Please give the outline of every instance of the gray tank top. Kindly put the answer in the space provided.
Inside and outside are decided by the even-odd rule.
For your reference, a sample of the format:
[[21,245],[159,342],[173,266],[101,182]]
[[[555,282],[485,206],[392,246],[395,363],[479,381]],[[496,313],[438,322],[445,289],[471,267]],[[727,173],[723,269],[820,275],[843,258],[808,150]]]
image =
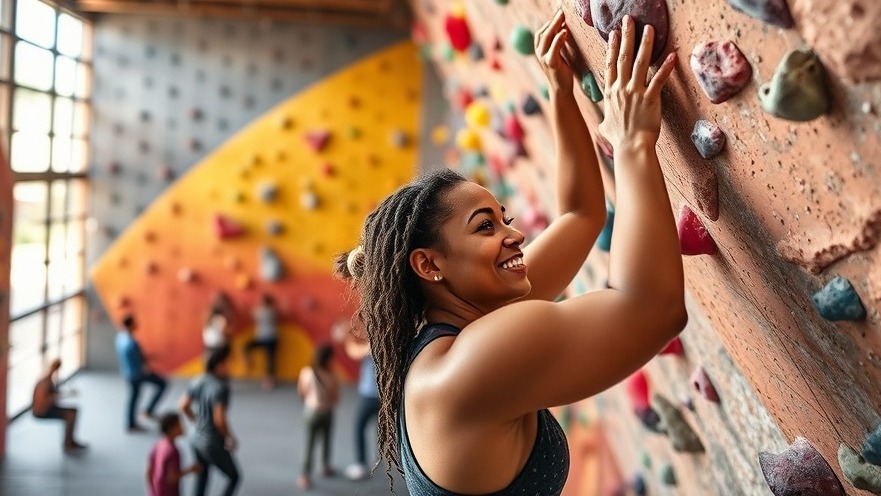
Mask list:
[[[559,496],[567,479],[569,468],[569,454],[567,441],[562,428],[550,412],[546,409],[538,411],[538,426],[535,443],[526,463],[522,470],[507,488],[491,494],[494,496],[523,495],[538,496]],[[419,465],[412,451],[407,432],[404,411],[404,402],[402,396],[398,419],[398,436],[404,478],[410,494],[422,496],[454,496],[454,493],[442,488],[429,479]],[[411,347],[407,366],[408,370],[416,356],[431,342],[442,337],[459,335],[460,329],[448,324],[429,324],[420,331]]]

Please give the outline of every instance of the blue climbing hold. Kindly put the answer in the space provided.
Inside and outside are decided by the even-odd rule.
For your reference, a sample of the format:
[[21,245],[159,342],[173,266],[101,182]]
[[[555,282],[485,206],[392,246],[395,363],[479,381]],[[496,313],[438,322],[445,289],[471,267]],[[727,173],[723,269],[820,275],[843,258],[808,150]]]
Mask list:
[[874,431],[869,434],[865,440],[862,446],[861,456],[868,462],[874,465],[881,465],[881,424],[879,424]]
[[863,320],[867,314],[858,294],[846,278],[836,276],[819,291],[813,295],[812,301],[819,314],[824,318],[831,321],[839,321],[843,320],[858,321]]
[[641,474],[636,473],[631,480],[631,487],[634,493],[638,496],[645,496],[647,492],[647,489],[645,481]]
[[606,204],[607,212],[605,224],[596,241],[596,247],[602,251],[606,252],[610,252],[613,231],[614,217],[615,215],[613,206],[607,202]]
[[541,113],[541,107],[538,101],[531,95],[527,95],[527,97],[525,98],[521,107],[522,112],[526,115],[533,115]]

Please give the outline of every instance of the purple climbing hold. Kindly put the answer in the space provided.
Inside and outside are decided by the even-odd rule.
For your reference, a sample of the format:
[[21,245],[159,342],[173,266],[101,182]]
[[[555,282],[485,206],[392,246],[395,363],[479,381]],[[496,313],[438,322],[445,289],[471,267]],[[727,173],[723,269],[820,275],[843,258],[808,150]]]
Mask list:
[[586,23],[595,27],[604,40],[608,41],[611,31],[621,29],[624,16],[629,14],[635,23],[636,33],[641,34],[646,24],[650,24],[654,27],[655,35],[651,60],[652,64],[660,58],[667,44],[669,26],[667,6],[665,0],[591,0],[589,14],[584,4],[588,0],[577,0],[576,9]]
[[764,476],[772,493],[776,496],[846,496],[843,487],[832,469],[820,453],[804,437],[797,437],[788,449],[778,454],[773,454],[766,452],[759,452],[759,462]]
[[879,424],[872,433],[870,433],[864,441],[861,452],[862,457],[867,461],[872,464],[881,466],[881,424]]
[[702,366],[695,369],[690,378],[691,383],[694,387],[703,397],[709,401],[717,403],[719,402],[719,397],[715,388]]
[[861,300],[850,282],[845,278],[836,276],[812,297],[812,303],[822,317],[828,320],[835,321],[845,320],[858,321],[865,319],[866,312]]
[[793,25],[793,20],[789,9],[786,0],[728,0],[729,5],[736,10],[766,23],[785,28],[791,28]]
[[726,136],[722,130],[712,122],[705,120],[698,120],[695,125],[691,135],[692,141],[702,157],[707,159],[715,157],[721,152],[725,145],[726,141]]
[[712,103],[722,103],[733,96],[749,83],[752,75],[752,68],[738,47],[731,41],[708,41],[695,46],[690,59],[690,66],[701,87]]

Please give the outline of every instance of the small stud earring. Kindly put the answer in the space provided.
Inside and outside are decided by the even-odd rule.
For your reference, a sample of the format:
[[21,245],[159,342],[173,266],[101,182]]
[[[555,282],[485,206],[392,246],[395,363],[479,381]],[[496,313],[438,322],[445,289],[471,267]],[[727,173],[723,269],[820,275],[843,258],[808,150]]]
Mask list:
[[439,282],[442,278],[442,276],[438,274],[435,274],[434,276],[434,280],[435,282]]

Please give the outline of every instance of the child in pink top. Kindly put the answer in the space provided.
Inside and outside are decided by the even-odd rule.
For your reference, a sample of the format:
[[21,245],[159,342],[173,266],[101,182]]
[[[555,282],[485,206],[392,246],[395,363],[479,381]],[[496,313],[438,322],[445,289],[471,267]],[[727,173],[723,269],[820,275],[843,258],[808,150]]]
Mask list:
[[195,464],[182,471],[180,465],[180,454],[173,440],[183,433],[179,416],[174,413],[169,413],[162,416],[160,420],[160,425],[163,435],[156,443],[152,449],[148,459],[147,472],[148,496],[180,496],[179,481],[185,475],[198,472],[202,468]]

